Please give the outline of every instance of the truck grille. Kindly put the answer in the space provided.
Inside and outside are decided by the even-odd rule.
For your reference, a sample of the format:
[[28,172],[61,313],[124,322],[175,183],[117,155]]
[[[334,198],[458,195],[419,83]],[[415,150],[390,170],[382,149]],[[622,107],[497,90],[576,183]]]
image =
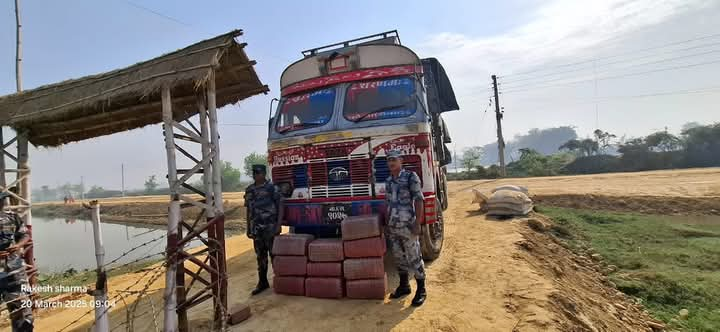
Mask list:
[[[374,160],[373,164],[375,175],[375,183],[384,183],[390,175],[390,172],[387,165],[387,161],[386,157],[378,157]],[[406,170],[416,172],[420,178],[422,183],[422,171],[421,160],[419,156],[412,155],[408,155],[403,157],[403,166]]]
[[[312,160],[309,164],[286,166],[279,166],[272,169],[272,178],[275,183],[290,182],[294,188],[309,188],[310,198],[350,197],[371,196],[372,192],[370,184],[371,170],[371,163],[367,155],[361,156],[352,156],[348,158],[332,158],[328,160]],[[390,174],[385,157],[377,157],[372,162],[373,171],[376,183],[384,183]],[[419,156],[409,155],[404,157],[404,167],[408,170],[416,172],[422,180],[422,173],[421,160]]]
[[308,183],[307,165],[294,165],[290,166],[281,166],[272,168],[272,176],[273,182],[277,184],[285,182],[291,183],[293,187],[307,187]]
[[370,184],[349,184],[351,185],[331,186],[318,186],[310,188],[310,192],[311,198],[347,197],[370,196],[371,194]]

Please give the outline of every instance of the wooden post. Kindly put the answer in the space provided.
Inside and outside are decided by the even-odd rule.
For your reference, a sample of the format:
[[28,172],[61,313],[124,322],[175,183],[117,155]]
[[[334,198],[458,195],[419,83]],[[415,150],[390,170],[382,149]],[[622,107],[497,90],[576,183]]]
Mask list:
[[95,200],[90,202],[94,241],[97,268],[96,272],[97,276],[96,285],[94,292],[94,298],[96,302],[95,309],[95,319],[94,332],[108,332],[109,328],[108,313],[109,308],[107,305],[107,280],[104,265],[104,261],[105,251],[103,243],[100,219],[100,204]]
[[[201,148],[203,158],[211,153],[211,149],[210,136],[209,131],[208,116],[204,101],[199,96],[197,102],[199,114],[201,137],[202,137]],[[208,206],[214,207],[214,201],[213,197],[214,193],[213,184],[213,169],[212,164],[203,168],[203,183],[205,194],[205,201]],[[208,220],[215,216],[215,210],[211,208],[205,210],[206,217]]]
[[15,7],[16,29],[16,89],[18,93],[22,91],[22,38],[21,26],[22,28],[20,17],[20,9],[19,0],[15,0]]
[[[212,69],[208,82],[207,89],[207,104],[209,124],[210,144],[211,148],[214,153],[212,161],[212,176],[213,200],[215,212],[215,218],[222,218],[224,213],[223,204],[221,180],[222,176],[222,163],[220,157],[220,152],[218,126],[216,103],[216,94],[215,73]],[[227,277],[225,257],[224,223],[216,223],[207,231],[218,241],[213,245],[216,250],[218,278],[219,278],[215,293],[215,314],[214,321],[220,325],[220,330],[225,330],[227,319]]]
[[497,75],[492,75],[493,86],[495,103],[496,115],[497,136],[498,146],[498,160],[499,158],[501,176],[504,177],[508,174],[506,172],[505,155],[505,142],[503,137],[501,120],[503,119],[503,114],[501,110],[499,99],[499,94],[497,80]]
[[[6,180],[5,172],[6,174],[6,170],[5,155],[4,150],[3,148],[1,152],[0,150],[1,157],[0,155],[0,186],[4,189],[7,183]],[[4,143],[3,128],[4,127],[0,126],[0,147],[4,146]]]
[[177,255],[178,249],[177,245],[178,241],[178,228],[180,217],[180,203],[177,190],[177,171],[173,130],[173,118],[170,88],[166,86],[162,88],[161,96],[162,102],[162,116],[164,124],[164,130],[166,154],[168,169],[168,180],[171,198],[169,206],[166,257],[167,264],[166,271],[166,283],[164,291],[164,332],[173,332],[178,331],[178,317],[176,311],[177,306],[176,287],[176,281],[177,263],[179,259]]
[[213,169],[214,206],[217,214],[224,214],[221,183],[222,173],[222,165],[220,157],[219,137],[216,104],[215,75],[214,71],[211,71],[210,79],[208,81],[207,96],[210,136],[211,146],[214,152],[214,156],[212,165]]
[[[28,236],[32,239],[31,188],[30,176],[31,176],[29,160],[29,142],[26,133],[18,133],[17,140],[17,167],[18,169],[17,176],[23,178],[18,185],[18,195],[26,201],[26,209],[21,215],[26,224]],[[35,267],[33,246],[32,242],[26,249],[24,257],[26,263]],[[31,285],[36,285],[36,274],[29,275],[29,281]]]

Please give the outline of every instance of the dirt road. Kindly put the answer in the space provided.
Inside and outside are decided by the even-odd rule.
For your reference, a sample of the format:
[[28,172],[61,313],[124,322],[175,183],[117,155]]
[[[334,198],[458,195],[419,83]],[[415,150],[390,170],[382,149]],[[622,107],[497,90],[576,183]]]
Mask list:
[[[451,203],[446,215],[446,241],[441,257],[428,265],[428,301],[423,307],[416,309],[409,306],[409,298],[399,301],[326,300],[276,295],[269,291],[251,299],[248,294],[255,284],[255,262],[251,242],[240,235],[227,240],[230,304],[250,303],[254,315],[247,321],[232,327],[230,331],[389,331],[536,331],[648,330],[649,317],[614,289],[606,285],[607,279],[597,272],[598,267],[585,258],[573,255],[547,235],[529,229],[526,218],[509,221],[491,220],[476,212],[476,208],[470,204],[472,194],[468,189],[479,185],[490,186],[488,182],[455,182],[450,185]],[[526,179],[511,181],[529,186],[531,191],[552,193],[557,190],[589,191],[596,187],[619,193],[625,187],[624,194],[645,193],[649,186],[668,188],[677,193],[704,195],[717,193],[718,169],[686,172],[680,181],[673,181],[671,174],[635,173],[612,179],[593,177],[566,178]],[[155,272],[149,271],[125,275],[110,280],[111,296],[141,280],[129,289],[137,291],[146,286],[155,292],[139,301],[133,325],[136,331],[150,331],[162,325],[161,303],[164,280],[161,273],[151,284],[146,281]],[[74,320],[88,309],[63,309],[39,312],[38,331],[54,331]],[[194,330],[207,329],[211,315],[211,303],[191,310],[190,320]],[[124,330],[126,318],[133,308],[119,301],[111,315],[111,326]],[[91,313],[70,328],[79,331],[87,330],[91,321]],[[132,304],[136,294],[126,294],[125,303]],[[398,282],[394,273],[390,275],[391,288]],[[543,221],[543,216],[533,216],[537,220]]]

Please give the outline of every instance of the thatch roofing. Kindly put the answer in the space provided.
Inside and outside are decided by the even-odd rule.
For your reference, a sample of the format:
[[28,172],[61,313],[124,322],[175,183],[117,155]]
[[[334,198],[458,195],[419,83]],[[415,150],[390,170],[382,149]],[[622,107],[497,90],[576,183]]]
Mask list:
[[238,43],[235,38],[243,33],[240,29],[206,40],[168,54],[118,70],[43,86],[16,94],[0,97],[0,125],[12,127],[18,131],[28,132],[30,142],[37,146],[57,146],[67,143],[129,130],[162,122],[160,91],[163,86],[170,86],[175,119],[183,119],[199,113],[195,97],[203,93],[205,84],[214,68],[215,72],[217,103],[218,108],[270,90],[261,83],[253,67],[256,61],[250,61],[244,51],[245,43]]

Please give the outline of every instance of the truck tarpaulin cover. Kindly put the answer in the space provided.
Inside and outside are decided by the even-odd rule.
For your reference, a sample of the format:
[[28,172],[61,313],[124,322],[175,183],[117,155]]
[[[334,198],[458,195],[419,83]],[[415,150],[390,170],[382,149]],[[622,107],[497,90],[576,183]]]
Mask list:
[[421,60],[425,77],[425,82],[428,87],[427,99],[429,111],[432,113],[440,113],[457,110],[459,109],[455,95],[449,79],[444,69],[437,59],[433,58],[427,58]]

